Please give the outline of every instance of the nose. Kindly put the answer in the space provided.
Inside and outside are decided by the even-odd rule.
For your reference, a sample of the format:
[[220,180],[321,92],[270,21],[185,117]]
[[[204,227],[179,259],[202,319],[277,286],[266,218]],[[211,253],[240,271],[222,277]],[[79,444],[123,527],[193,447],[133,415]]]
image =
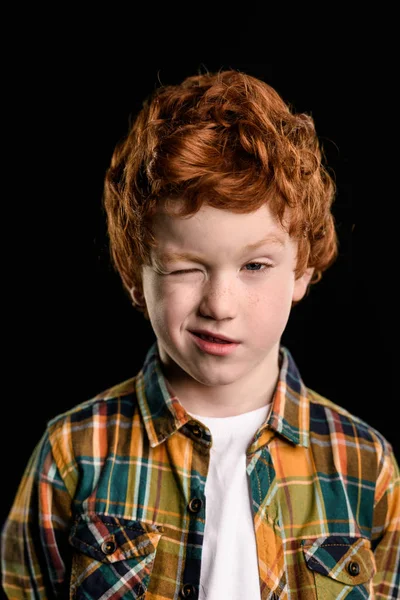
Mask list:
[[226,277],[220,276],[211,276],[202,289],[202,295],[200,305],[200,311],[202,315],[206,315],[218,320],[235,317],[237,312],[238,298],[238,291],[233,282],[228,282]]

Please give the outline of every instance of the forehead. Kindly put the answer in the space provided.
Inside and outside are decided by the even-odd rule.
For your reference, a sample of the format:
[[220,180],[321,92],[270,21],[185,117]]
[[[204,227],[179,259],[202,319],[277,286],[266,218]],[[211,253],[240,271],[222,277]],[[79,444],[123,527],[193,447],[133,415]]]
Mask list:
[[277,238],[283,240],[289,237],[285,229],[288,223],[289,215],[287,210],[283,221],[284,228],[266,204],[251,213],[237,213],[223,209],[218,209],[205,204],[193,215],[183,217],[168,214],[162,207],[158,208],[152,219],[152,229],[157,240],[164,240],[173,237],[180,239],[193,239],[193,235],[201,234],[205,236],[217,234],[217,238],[222,238],[226,235],[231,238],[234,233],[237,241],[242,240],[246,246],[254,243],[254,235],[258,241],[264,237]]
[[253,252],[261,252],[264,247],[271,252],[284,252],[293,245],[287,233],[280,223],[271,213],[266,204],[252,213],[241,214],[203,205],[197,213],[189,217],[170,216],[164,211],[159,211],[153,222],[153,230],[156,240],[156,248],[151,252],[155,262],[176,262],[182,260],[200,261],[205,260],[229,260]]

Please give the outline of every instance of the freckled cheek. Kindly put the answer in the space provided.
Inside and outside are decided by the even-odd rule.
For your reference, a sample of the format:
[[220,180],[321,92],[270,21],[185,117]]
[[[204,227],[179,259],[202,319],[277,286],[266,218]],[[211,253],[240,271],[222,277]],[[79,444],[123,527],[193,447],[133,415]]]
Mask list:
[[[269,285],[262,289],[243,289],[234,291],[234,297],[239,306],[242,313],[248,312],[249,319],[271,320],[272,315],[279,321],[286,318],[286,313],[290,311],[292,296],[292,289],[288,286],[276,281],[273,285]],[[202,300],[202,290],[193,286],[170,286],[165,282],[161,282],[152,287],[149,299],[153,308],[152,312],[171,323],[178,321],[192,311]]]
[[196,295],[192,291],[181,289],[176,289],[159,286],[153,296],[153,305],[154,313],[158,319],[168,325],[180,322],[193,307],[193,306],[196,301]]
[[278,326],[282,323],[286,323],[291,308],[292,292],[289,288],[277,286],[272,288],[267,288],[259,293],[248,293],[244,309],[247,310],[249,320],[259,321],[260,325],[264,322],[270,324],[275,321]]
[[164,283],[164,285],[160,284],[157,288],[157,300],[162,301],[167,305],[179,305],[183,307],[192,303],[197,302],[201,294],[201,292],[192,285],[168,285],[168,283]]

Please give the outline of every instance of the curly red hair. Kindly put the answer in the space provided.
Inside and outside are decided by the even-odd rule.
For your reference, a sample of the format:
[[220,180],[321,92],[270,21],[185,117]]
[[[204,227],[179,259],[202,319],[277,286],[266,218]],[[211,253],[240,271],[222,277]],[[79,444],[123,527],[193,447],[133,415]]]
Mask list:
[[[322,152],[311,115],[294,113],[273,88],[255,77],[233,70],[189,76],[181,84],[159,87],[144,102],[126,137],[116,147],[105,177],[104,198],[112,260],[127,290],[134,286],[142,290],[142,265],[151,263],[151,249],[158,245],[151,229],[151,219],[161,202],[167,214],[184,217],[195,214],[203,204],[237,213],[247,213],[257,210],[266,202],[283,227],[286,210],[290,209],[289,235],[299,240],[295,278],[301,277],[307,267],[315,267],[310,284],[317,283],[338,255],[338,242],[331,207],[335,194],[335,183],[322,163]],[[138,307],[149,319],[146,307]]]

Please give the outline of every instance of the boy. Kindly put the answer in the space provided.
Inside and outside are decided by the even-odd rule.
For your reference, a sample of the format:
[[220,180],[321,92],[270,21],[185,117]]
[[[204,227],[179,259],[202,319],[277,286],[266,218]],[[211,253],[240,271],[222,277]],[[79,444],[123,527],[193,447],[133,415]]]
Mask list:
[[9,598],[143,598],[150,600],[187,598],[240,600],[342,598],[399,598],[400,512],[399,470],[390,445],[378,431],[304,385],[291,353],[279,343],[293,305],[299,302],[337,257],[337,241],[331,209],[335,186],[321,162],[321,153],[311,117],[292,113],[274,89],[258,79],[235,71],[189,77],[177,86],[160,87],[144,105],[125,140],[116,148],[105,182],[105,202],[113,261],[135,305],[151,323],[157,340],[148,352],[141,372],[126,381],[52,419],[31,458],[2,534],[3,585]]

